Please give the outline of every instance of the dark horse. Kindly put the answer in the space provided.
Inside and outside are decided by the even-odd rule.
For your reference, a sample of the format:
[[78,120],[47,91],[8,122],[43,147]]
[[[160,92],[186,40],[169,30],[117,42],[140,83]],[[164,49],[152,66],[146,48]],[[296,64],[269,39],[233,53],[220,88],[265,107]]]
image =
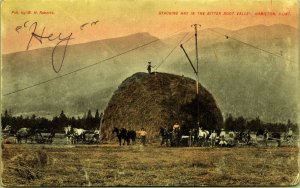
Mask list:
[[172,131],[171,134],[171,141],[170,139],[171,143],[171,146],[176,147],[180,146],[181,137],[182,135],[182,131],[180,129],[176,129]]
[[247,144],[245,145],[250,145],[251,143],[251,136],[249,131],[240,131],[237,135],[236,140],[240,143]]
[[160,135],[162,140],[161,141],[161,146],[165,144],[167,145],[165,146],[170,146],[171,142],[172,133],[167,130],[169,129],[161,127],[160,128]]
[[207,146],[209,143],[209,138],[211,133],[208,131],[203,129],[195,128],[194,128],[189,131],[189,134],[191,138],[191,145],[202,146],[200,147]]
[[275,140],[277,142],[278,146],[281,146],[281,134],[278,132],[274,132],[271,134],[271,138],[268,139],[273,140]]
[[119,129],[119,128],[114,127],[114,128],[112,132],[113,134],[116,133],[116,135],[118,138],[120,146],[121,146],[122,139],[124,140],[123,144],[124,146],[126,141],[128,146],[129,144],[130,146],[130,140],[132,140],[132,144],[136,143],[135,142],[136,136],[136,132],[132,130],[127,130],[124,128]]

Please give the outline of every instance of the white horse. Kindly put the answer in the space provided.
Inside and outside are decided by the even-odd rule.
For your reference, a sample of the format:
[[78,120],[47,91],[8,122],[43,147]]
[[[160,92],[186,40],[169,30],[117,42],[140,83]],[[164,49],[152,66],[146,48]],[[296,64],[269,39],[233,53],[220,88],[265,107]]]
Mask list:
[[87,131],[87,130],[80,128],[75,128],[73,129],[74,139],[75,143],[78,143],[80,141],[84,142],[85,140],[85,134]]
[[67,142],[67,144],[73,143],[73,138],[72,129],[71,125],[66,126],[68,127],[64,127],[65,134]]
[[79,136],[85,133],[87,131],[85,129],[79,128],[74,128],[74,135]]
[[203,145],[207,140],[209,135],[209,131],[208,130],[204,130],[200,127],[198,130],[198,140],[200,144],[200,146],[204,146]]
[[3,129],[3,133],[10,133],[11,129],[11,127],[12,126],[8,125]]

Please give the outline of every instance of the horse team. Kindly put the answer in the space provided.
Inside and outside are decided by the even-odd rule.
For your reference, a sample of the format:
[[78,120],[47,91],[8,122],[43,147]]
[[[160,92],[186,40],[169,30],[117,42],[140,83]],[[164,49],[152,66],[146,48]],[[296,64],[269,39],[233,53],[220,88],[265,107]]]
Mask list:
[[130,146],[130,140],[132,144],[135,144],[137,136],[137,135],[136,131],[130,130],[128,130],[124,128],[120,128],[120,129],[116,127],[114,127],[113,131],[111,132],[117,136],[119,143],[120,147],[122,145],[122,141],[123,139],[123,144],[124,146],[126,142],[128,146],[129,144]]
[[67,139],[67,144],[75,144],[79,143],[88,144],[100,144],[100,131],[98,130],[87,130],[80,128],[74,128],[70,125],[66,127],[64,127],[65,135]]

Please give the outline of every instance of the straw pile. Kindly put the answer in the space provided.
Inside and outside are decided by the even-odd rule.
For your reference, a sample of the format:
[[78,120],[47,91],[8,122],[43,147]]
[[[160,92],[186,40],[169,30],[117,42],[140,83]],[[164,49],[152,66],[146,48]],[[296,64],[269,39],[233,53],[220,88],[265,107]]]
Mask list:
[[3,178],[7,180],[7,174],[11,175],[8,177],[10,177],[8,182],[12,182],[14,181],[18,182],[19,185],[31,184],[33,182],[43,178],[43,172],[48,166],[51,162],[51,160],[46,152],[42,149],[40,149],[36,151],[31,151],[24,149],[26,150],[22,150],[22,154],[18,153],[16,153],[14,157],[13,157],[9,160],[5,162],[6,170],[4,175]]
[[[104,140],[108,140],[112,138],[112,131],[113,127],[125,127],[126,129],[139,130],[143,127],[147,131],[149,138],[158,136],[160,126],[166,126],[171,128],[174,123],[177,122],[186,130],[197,126],[197,102],[195,80],[186,77],[164,73],[146,74],[148,73],[136,73],[124,81],[114,93],[104,113],[104,120],[102,126],[102,134]],[[221,112],[217,106],[213,97],[204,87],[199,84],[200,126],[210,130],[215,129],[219,129],[223,124],[223,120]]]

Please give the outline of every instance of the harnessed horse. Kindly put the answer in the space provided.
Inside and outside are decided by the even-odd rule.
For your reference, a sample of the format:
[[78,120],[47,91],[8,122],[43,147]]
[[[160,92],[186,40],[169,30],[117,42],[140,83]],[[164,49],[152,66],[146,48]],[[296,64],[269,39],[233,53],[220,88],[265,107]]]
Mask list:
[[74,142],[73,127],[72,129],[71,125],[66,126],[68,127],[64,127],[65,135],[65,136],[67,140],[67,144],[73,144]]
[[161,146],[165,144],[167,145],[165,146],[170,146],[171,138],[171,134],[167,129],[167,128],[160,127],[160,134],[162,141],[161,139],[161,144],[160,144]]
[[73,131],[74,137],[74,142],[77,143],[80,141],[83,143],[84,143],[86,139],[85,135],[87,131],[87,130],[80,128],[75,128],[73,129],[74,133]]
[[209,131],[205,130],[204,130],[201,128],[197,129],[199,130],[196,129],[196,142],[200,145],[198,146],[203,146],[207,143],[209,136]]
[[12,127],[9,125],[5,126],[5,127],[2,131],[2,132],[7,134],[10,135],[12,134]]
[[179,128],[176,128],[172,131],[170,141],[171,142],[171,146],[175,146],[175,147],[179,146],[182,134],[181,136],[181,132]]
[[17,143],[21,143],[23,138],[25,139],[25,143],[27,143],[27,139],[32,136],[34,135],[33,132],[33,130],[29,128],[20,128],[16,133]]
[[243,144],[250,145],[251,141],[250,143],[251,139],[251,136],[249,131],[243,132],[245,131],[242,131],[238,133],[236,139],[237,140],[239,144]]
[[119,141],[119,145],[121,146],[122,139],[124,140],[123,144],[124,146],[126,141],[128,146],[129,144],[130,146],[130,140],[132,140],[132,144],[135,144],[136,136],[136,131],[131,130],[127,130],[124,128],[118,129],[120,128],[114,127],[113,131],[112,132],[114,135],[116,132],[116,135]]

